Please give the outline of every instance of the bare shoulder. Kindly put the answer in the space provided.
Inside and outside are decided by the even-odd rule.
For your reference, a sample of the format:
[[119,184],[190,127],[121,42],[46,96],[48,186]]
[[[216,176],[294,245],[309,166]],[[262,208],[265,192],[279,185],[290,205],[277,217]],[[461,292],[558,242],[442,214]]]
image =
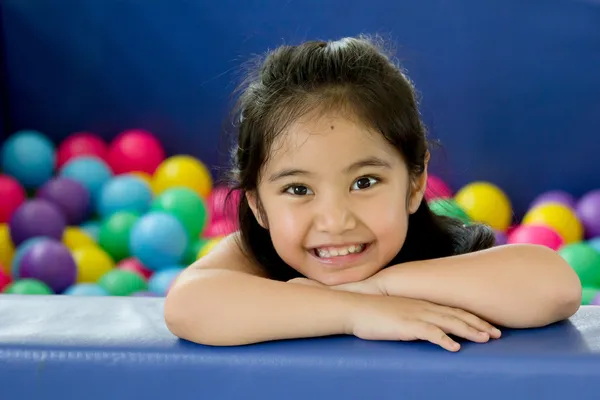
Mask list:
[[256,276],[266,277],[266,274],[262,267],[246,256],[241,247],[241,239],[237,231],[224,238],[206,255],[198,260],[186,269],[201,270],[207,269],[216,270],[226,270],[244,273]]

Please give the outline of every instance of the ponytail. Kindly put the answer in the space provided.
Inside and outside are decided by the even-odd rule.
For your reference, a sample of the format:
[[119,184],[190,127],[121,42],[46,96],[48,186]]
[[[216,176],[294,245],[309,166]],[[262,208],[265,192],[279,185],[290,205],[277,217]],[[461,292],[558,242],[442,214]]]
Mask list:
[[432,259],[468,253],[485,249],[492,247],[495,242],[495,236],[493,230],[485,225],[476,223],[468,225],[457,219],[436,214],[431,211],[426,201],[423,199],[416,212],[409,217],[407,237],[401,250],[390,265],[405,262]]

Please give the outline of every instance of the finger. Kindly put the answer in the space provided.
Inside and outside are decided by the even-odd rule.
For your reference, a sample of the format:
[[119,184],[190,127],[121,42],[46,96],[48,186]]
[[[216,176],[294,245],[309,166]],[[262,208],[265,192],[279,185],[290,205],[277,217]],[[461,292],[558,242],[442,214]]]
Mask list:
[[490,336],[487,332],[481,331],[470,325],[466,322],[455,316],[450,314],[426,313],[422,318],[426,321],[437,326],[446,333],[449,333],[475,342],[482,343],[489,341]]
[[481,331],[486,332],[493,338],[499,338],[501,335],[501,331],[486,321],[473,314],[461,309],[456,308],[448,307],[448,312],[464,321],[473,327]]
[[428,323],[422,323],[417,329],[417,333],[415,336],[419,339],[428,341],[434,344],[436,344],[449,351],[454,352],[458,351],[460,347],[459,343],[450,338],[443,330],[436,326]]

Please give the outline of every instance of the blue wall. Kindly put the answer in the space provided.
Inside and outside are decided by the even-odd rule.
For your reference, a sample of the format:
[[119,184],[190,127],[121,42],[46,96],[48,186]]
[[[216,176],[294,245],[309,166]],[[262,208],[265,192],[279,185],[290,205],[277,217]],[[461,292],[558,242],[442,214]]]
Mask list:
[[476,179],[490,180],[505,188],[519,212],[541,191],[562,187],[576,195],[600,186],[600,163],[596,162],[599,146],[595,141],[600,130],[600,3],[596,1],[542,0],[508,0],[491,2],[476,0],[364,1],[343,0],[263,1],[115,0],[1,0],[12,126],[16,129],[35,128],[48,133],[58,140],[79,129],[93,130],[109,138],[127,127],[146,127],[164,138],[169,153],[184,152],[196,155],[212,166],[224,164],[226,148],[218,147],[230,104],[230,95],[240,77],[240,66],[252,55],[284,43],[295,43],[307,39],[331,39],[362,33],[379,33],[397,43],[398,53],[421,92],[423,115],[433,137],[441,140],[445,148],[432,167],[455,187]]

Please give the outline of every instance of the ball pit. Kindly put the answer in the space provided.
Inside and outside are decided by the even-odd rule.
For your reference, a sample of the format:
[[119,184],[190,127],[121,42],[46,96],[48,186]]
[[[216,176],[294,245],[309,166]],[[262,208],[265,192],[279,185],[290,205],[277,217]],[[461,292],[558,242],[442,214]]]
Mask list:
[[221,238],[235,229],[239,192],[234,192],[233,201],[227,204],[223,195],[229,193],[229,187],[215,186],[208,169],[200,160],[188,155],[176,155],[166,158],[162,146],[151,132],[133,129],[120,133],[111,143],[90,132],[75,132],[56,146],[41,133],[36,131],[17,132],[2,145],[4,175],[0,175],[0,291],[9,294],[56,294],[80,296],[164,296],[175,278],[189,265],[208,253]]
[[509,226],[512,219],[512,208],[508,197],[496,186],[487,182],[474,182],[465,186],[458,191],[454,197],[455,203],[464,210],[471,220],[485,223],[496,230],[505,231]]

